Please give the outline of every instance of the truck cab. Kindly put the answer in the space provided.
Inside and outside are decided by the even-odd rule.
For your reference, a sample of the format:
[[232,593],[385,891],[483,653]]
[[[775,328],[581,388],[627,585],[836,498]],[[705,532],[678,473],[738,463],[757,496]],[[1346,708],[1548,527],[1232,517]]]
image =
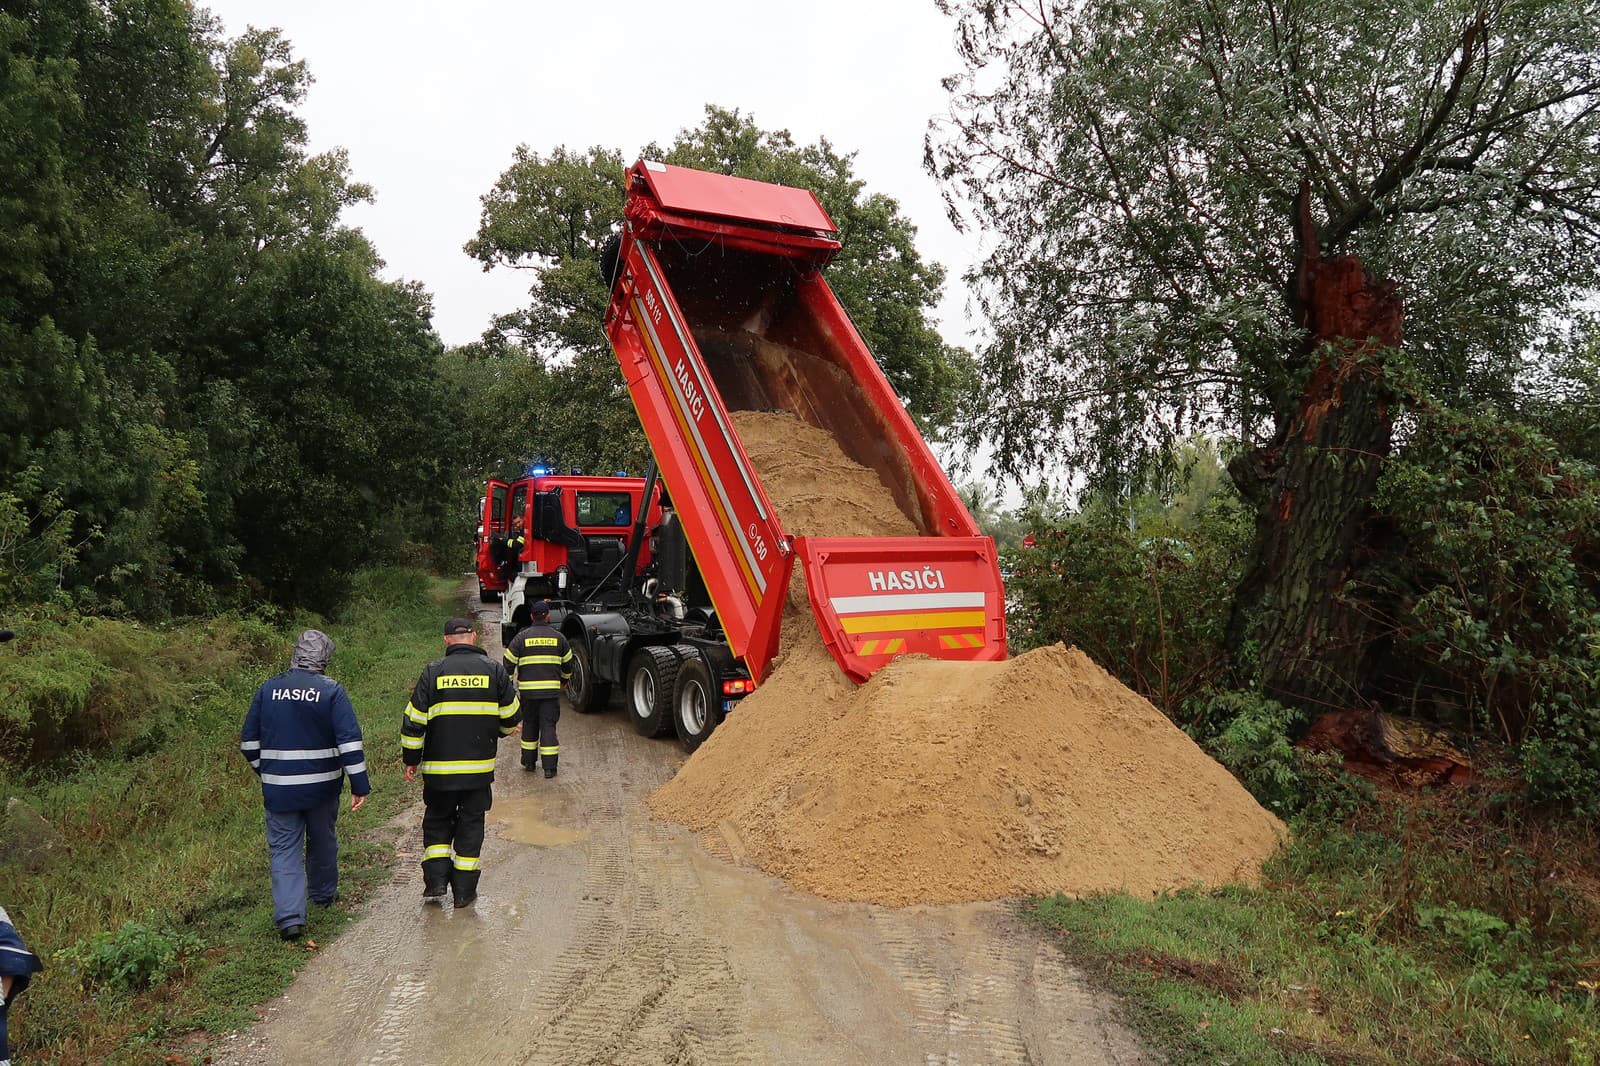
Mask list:
[[[541,466],[533,466],[524,477],[509,481],[489,478],[483,498],[480,525],[477,537],[476,566],[482,602],[502,601],[503,628],[514,630],[527,624],[526,604],[539,599],[563,600],[592,595],[608,586],[624,586],[651,563],[651,548],[647,540],[641,543],[630,575],[619,572],[629,554],[646,482],[643,477],[556,474]],[[647,530],[660,523],[659,493],[653,493],[644,526]]]

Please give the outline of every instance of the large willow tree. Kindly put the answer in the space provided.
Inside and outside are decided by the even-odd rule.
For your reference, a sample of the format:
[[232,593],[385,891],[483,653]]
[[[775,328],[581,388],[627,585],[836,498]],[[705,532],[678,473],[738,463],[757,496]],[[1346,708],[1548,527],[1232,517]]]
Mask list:
[[958,20],[962,71],[951,80],[951,112],[930,131],[928,164],[945,183],[954,216],[987,232],[993,252],[974,272],[992,336],[979,354],[985,400],[972,432],[995,443],[1000,465],[1018,472],[1063,459],[1111,485],[1145,469],[1177,435],[1198,428],[1229,432],[1247,446],[1230,471],[1258,512],[1256,557],[1241,592],[1234,647],[1250,652],[1269,691],[1313,703],[1347,703],[1359,690],[1368,647],[1365,605],[1348,592],[1386,549],[1370,503],[1403,399],[1423,393],[1447,406],[1510,400],[1533,352],[1595,288],[1600,254],[1600,8],[1573,0],[1210,0],[1083,0],[1073,3],[973,1],[943,4]]

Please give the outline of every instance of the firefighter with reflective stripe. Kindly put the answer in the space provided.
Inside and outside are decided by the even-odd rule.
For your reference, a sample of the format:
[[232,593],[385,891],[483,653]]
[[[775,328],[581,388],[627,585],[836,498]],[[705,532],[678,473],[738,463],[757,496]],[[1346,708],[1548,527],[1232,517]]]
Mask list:
[[[505,650],[504,657],[507,668],[515,672],[524,723],[520,762],[524,770],[533,771],[542,763],[545,778],[553,778],[557,773],[559,750],[556,727],[560,714],[560,693],[562,682],[572,677],[573,654],[566,639],[548,623],[549,603],[540,599],[529,606],[531,625],[520,632]],[[528,739],[536,722],[537,738]]]
[[405,779],[414,782],[419,768],[423,777],[424,902],[442,903],[448,885],[458,908],[472,903],[477,893],[486,812],[492,806],[492,785],[498,740],[515,732],[521,717],[515,686],[506,670],[478,647],[476,626],[467,618],[451,618],[444,626],[445,655],[423,669],[404,714],[401,735]]
[[370,790],[361,730],[346,690],[323,673],[334,650],[333,640],[318,630],[305,630],[297,640],[289,670],[265,681],[255,693],[241,731],[240,752],[261,780],[275,920],[283,940],[292,940],[303,934],[307,919],[306,899],[320,906],[329,906],[338,898],[336,816],[345,777],[350,781],[352,812],[361,808]]

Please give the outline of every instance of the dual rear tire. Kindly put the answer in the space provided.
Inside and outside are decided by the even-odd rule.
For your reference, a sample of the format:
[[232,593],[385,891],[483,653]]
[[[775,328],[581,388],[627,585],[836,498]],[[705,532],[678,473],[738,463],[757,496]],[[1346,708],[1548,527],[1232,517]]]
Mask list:
[[687,751],[693,751],[707,738],[715,727],[718,707],[713,673],[699,650],[691,645],[655,646],[641,648],[630,663],[626,686],[627,704],[634,727],[642,736],[659,737],[674,731]]

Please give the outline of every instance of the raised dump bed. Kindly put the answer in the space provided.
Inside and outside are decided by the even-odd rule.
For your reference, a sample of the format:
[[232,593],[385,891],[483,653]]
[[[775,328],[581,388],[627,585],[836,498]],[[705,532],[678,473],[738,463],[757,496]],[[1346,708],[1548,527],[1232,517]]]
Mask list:
[[[802,566],[814,616],[827,645],[846,673],[860,682],[897,655],[919,652],[944,659],[997,660],[1005,658],[1004,595],[993,542],[981,533],[821,272],[839,249],[836,227],[809,191],[641,161],[629,169],[628,201],[605,327],[730,646],[760,681],[778,650],[779,625],[793,566]],[[876,472],[919,535],[912,537],[789,537],[728,415],[741,410],[786,411],[831,434],[847,457]]]

